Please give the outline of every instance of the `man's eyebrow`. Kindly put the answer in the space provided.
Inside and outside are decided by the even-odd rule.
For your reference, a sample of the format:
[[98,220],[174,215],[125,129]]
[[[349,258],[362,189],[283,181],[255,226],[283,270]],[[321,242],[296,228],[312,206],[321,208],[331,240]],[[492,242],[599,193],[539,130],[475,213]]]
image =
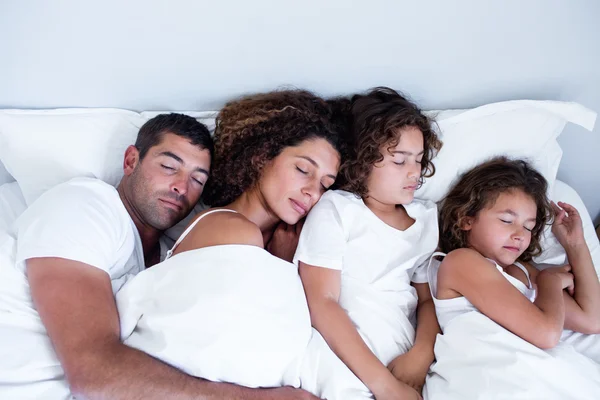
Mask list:
[[159,152],[159,156],[165,156],[170,157],[174,159],[180,163],[185,164],[183,160],[180,157],[173,153],[169,151],[164,151],[160,153]]
[[[159,153],[159,156],[166,156],[172,158],[177,161],[183,165],[185,165],[185,163],[180,157],[173,153],[169,151],[166,151]],[[205,169],[200,167],[196,167],[194,171],[202,173],[209,177],[209,172]]]

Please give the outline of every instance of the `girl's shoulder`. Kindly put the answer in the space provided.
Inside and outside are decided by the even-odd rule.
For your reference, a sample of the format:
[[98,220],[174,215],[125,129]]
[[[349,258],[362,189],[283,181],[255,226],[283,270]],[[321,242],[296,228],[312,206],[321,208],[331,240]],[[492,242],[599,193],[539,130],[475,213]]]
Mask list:
[[478,273],[483,265],[491,268],[496,269],[496,264],[482,256],[480,253],[475,250],[468,248],[459,248],[448,253],[441,262],[440,267],[440,272],[453,275],[456,274],[465,274]]
[[330,190],[324,193],[319,201],[314,207],[315,210],[334,210],[341,215],[362,210],[366,207],[362,199],[353,193],[342,190]]

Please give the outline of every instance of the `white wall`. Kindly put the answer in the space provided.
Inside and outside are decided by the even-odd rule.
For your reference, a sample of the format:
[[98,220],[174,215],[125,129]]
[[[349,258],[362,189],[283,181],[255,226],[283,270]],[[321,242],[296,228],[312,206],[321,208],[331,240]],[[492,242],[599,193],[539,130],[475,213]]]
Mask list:
[[[463,108],[495,101],[520,98],[574,100],[600,112],[600,2],[594,0],[396,1],[307,0],[303,1],[238,0],[118,1],[34,1],[0,0],[0,107],[23,108],[75,107],[119,107],[137,110],[158,109],[216,109],[229,97],[288,84],[308,88],[324,95],[345,94],[378,85],[392,86],[409,94],[425,108]],[[574,126],[568,126],[560,140],[565,155],[558,176],[579,191],[596,222],[600,216],[600,121],[592,134]]]

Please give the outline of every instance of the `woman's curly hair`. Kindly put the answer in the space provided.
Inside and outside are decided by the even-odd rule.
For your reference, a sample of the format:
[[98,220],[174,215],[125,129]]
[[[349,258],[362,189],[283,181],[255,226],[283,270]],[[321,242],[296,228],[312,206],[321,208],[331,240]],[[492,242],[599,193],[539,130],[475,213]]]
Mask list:
[[419,107],[392,89],[385,87],[373,88],[367,95],[355,95],[348,101],[338,100],[340,107],[346,106],[348,133],[348,156],[341,166],[336,187],[353,193],[364,198],[368,192],[367,181],[374,165],[385,158],[381,151],[385,147],[390,152],[399,143],[401,134],[400,129],[407,127],[416,127],[422,132],[424,140],[424,149],[419,187],[423,182],[425,177],[434,176],[435,170],[432,160],[441,148],[442,144],[432,126],[433,121],[423,113]]
[[285,90],[252,95],[227,103],[217,116],[214,135],[215,145],[215,155],[213,160],[211,176],[203,193],[203,202],[212,206],[223,206],[230,203],[257,183],[264,167],[287,147],[296,146],[306,140],[322,138],[328,141],[343,157],[345,147],[339,131],[341,127],[334,123],[332,106],[324,100],[305,90]]
[[442,203],[439,222],[441,250],[446,253],[456,249],[468,247],[468,232],[462,229],[468,217],[476,217],[480,211],[487,207],[491,207],[501,193],[520,190],[533,199],[537,206],[536,224],[532,231],[530,245],[518,259],[528,261],[542,252],[540,240],[545,226],[550,223],[553,217],[553,211],[547,196],[548,185],[546,179],[526,161],[520,160],[514,160],[504,157],[496,157],[473,168],[461,176],[456,184],[452,187]]

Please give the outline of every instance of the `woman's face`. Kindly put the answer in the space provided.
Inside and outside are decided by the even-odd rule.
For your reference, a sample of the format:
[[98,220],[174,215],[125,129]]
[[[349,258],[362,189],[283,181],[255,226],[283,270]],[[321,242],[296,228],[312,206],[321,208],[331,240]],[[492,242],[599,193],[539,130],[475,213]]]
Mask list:
[[287,224],[295,224],[306,215],[323,194],[335,181],[340,165],[340,155],[329,142],[321,138],[313,138],[305,141],[296,146],[286,148],[264,168],[259,184],[260,191],[264,198],[270,211]]

